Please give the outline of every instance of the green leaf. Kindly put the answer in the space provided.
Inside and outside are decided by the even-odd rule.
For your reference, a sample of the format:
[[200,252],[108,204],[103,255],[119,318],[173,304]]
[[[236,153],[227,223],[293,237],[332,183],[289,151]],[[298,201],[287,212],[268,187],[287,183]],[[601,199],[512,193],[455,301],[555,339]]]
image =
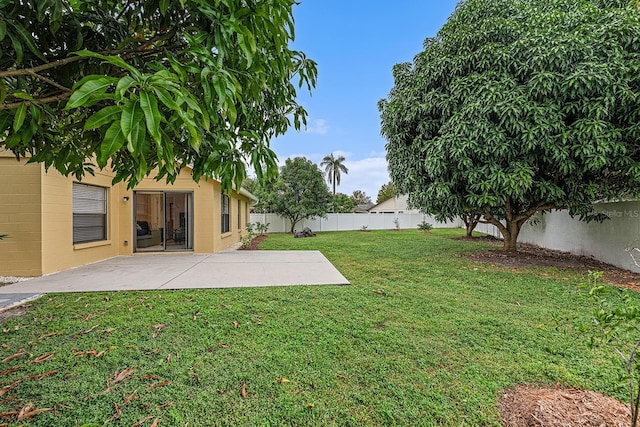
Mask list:
[[14,118],[13,127],[14,131],[17,132],[22,126],[24,122],[26,115],[27,107],[26,103],[22,103],[16,110]]
[[25,92],[19,91],[20,92],[16,92],[12,93],[12,96],[19,99],[26,100],[33,100],[33,96],[30,94]]
[[32,127],[35,123],[35,125],[39,125],[41,117],[41,112],[39,108],[34,104],[31,104],[29,108],[31,114],[32,120]]
[[110,127],[106,130],[105,136],[100,146],[100,149],[97,161],[99,167],[104,168],[106,165],[109,158],[124,146],[125,138],[121,128],[120,123],[116,121],[112,123]]
[[11,40],[13,49],[15,50],[16,54],[16,63],[22,63],[22,62],[24,55],[22,44],[20,42],[16,37],[14,37],[12,33],[8,33],[8,35]]
[[4,134],[5,131],[11,126],[11,122],[12,122],[10,113],[7,111],[1,111],[0,114],[0,134]]
[[202,136],[201,134],[196,127],[186,122],[186,126],[191,136],[189,142],[192,148],[197,151],[199,150],[202,140]]
[[36,47],[34,43],[31,35],[20,23],[13,21],[9,21],[9,23],[19,35],[23,43],[27,48],[30,51],[40,59],[46,62],[46,58],[42,54]]
[[110,122],[115,121],[119,121],[122,110],[122,106],[110,106],[102,109],[95,113],[86,121],[84,126],[84,130],[89,130],[98,128]]
[[108,56],[97,53],[87,50],[81,50],[73,53],[79,56],[87,57],[91,57],[101,59],[114,65],[121,68],[128,70],[130,73],[139,78],[141,75],[140,71],[126,62],[121,57],[117,56]]
[[176,111],[181,110],[180,105],[176,102],[168,91],[163,88],[154,87],[153,89],[159,100],[167,107],[172,110]]
[[160,0],[159,7],[160,5],[160,10],[162,15],[165,15],[168,9],[169,3],[171,1],[167,0]]
[[139,157],[144,158],[144,154],[143,149],[146,138],[146,128],[144,123],[140,120],[134,124],[129,135],[127,139],[131,144],[127,146],[133,148],[132,152],[135,157]]
[[144,119],[144,114],[139,104],[139,100],[127,100],[122,111],[121,120],[121,128],[129,144],[129,148],[132,153],[135,149],[132,132],[135,126],[139,124]]
[[66,105],[65,109],[70,109],[77,108],[86,104],[93,100],[94,97],[98,97],[106,92],[106,91],[113,82],[113,78],[101,77],[96,76],[96,78],[88,81],[75,91],[74,91]]
[[160,124],[162,117],[158,109],[158,105],[157,98],[146,91],[140,91],[140,105],[144,113],[147,127],[151,135],[157,143],[161,143]]
[[124,94],[136,81],[135,79],[128,75],[123,77],[117,83],[115,92],[118,99],[123,98]]
[[1,41],[5,38],[7,31],[7,27],[5,22],[4,21],[0,21],[0,41]]

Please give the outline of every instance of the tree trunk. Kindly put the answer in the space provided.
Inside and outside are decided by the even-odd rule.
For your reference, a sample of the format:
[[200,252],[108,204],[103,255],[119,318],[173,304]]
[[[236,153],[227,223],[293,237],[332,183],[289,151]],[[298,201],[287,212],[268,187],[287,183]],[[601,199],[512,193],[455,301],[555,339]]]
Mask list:
[[479,222],[481,215],[479,214],[465,213],[461,215],[461,217],[465,225],[466,231],[466,237],[473,237],[472,234],[473,231],[476,227]]
[[466,226],[466,236],[469,237],[473,237],[472,234],[472,233],[475,228],[477,224],[478,223],[471,222],[469,222],[465,224]]
[[291,225],[290,232],[292,235],[295,231],[295,227],[299,221],[300,220],[295,220],[291,219]]
[[503,248],[505,252],[509,252],[513,253],[517,252],[517,241],[519,233],[521,228],[521,224],[517,221],[507,221],[506,228],[500,229],[502,236],[503,234],[504,244]]

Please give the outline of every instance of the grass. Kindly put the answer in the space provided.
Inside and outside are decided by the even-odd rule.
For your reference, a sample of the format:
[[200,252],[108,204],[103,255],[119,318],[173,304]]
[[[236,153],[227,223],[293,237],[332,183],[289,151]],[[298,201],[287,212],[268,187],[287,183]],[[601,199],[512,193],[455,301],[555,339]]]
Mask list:
[[[276,426],[374,425],[475,426],[500,425],[496,402],[502,389],[520,383],[560,384],[595,390],[624,400],[626,394],[616,357],[609,348],[588,348],[587,343],[594,332],[577,332],[577,325],[589,323],[593,305],[577,285],[583,278],[574,273],[550,269],[513,271],[467,260],[460,253],[488,249],[486,243],[451,240],[462,230],[436,230],[429,235],[410,230],[401,232],[391,231],[319,233],[316,238],[294,239],[289,235],[270,235],[262,249],[320,249],[353,284],[345,287],[328,286],[50,295],[32,303],[25,315],[7,320],[0,325],[4,330],[0,360],[21,352],[26,353],[0,364],[0,387],[9,387],[0,397],[0,412],[18,411],[30,401],[36,408],[52,408],[25,421],[30,426],[132,425],[150,416],[142,425],[201,426],[217,425]],[[6,415],[4,422],[18,426],[15,415]]]

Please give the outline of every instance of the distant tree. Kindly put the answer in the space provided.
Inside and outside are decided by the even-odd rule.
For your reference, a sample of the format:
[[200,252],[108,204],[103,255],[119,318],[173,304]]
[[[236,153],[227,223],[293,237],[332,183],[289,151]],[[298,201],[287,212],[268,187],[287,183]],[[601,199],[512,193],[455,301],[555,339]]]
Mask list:
[[326,216],[332,203],[332,196],[325,183],[322,171],[308,159],[301,157],[297,157],[293,159],[287,159],[280,172],[280,176],[266,181],[258,196],[266,210],[283,216],[291,221],[291,232],[293,233],[298,222],[306,218]]
[[388,184],[383,184],[379,191],[377,196],[376,203],[377,204],[381,203],[398,195],[396,187],[391,180]]
[[325,156],[319,166],[324,167],[324,168],[329,184],[333,184],[333,195],[337,194],[336,193],[336,185],[340,186],[341,177],[341,173],[348,174],[348,168],[342,163],[347,159],[343,156],[334,157],[333,153],[328,156]]
[[461,2],[437,36],[424,42],[424,51],[415,56],[414,62],[396,65],[393,71],[395,84],[387,99],[380,102],[382,133],[388,142],[386,146],[390,173],[400,192],[409,194],[409,204],[444,220],[469,212],[482,213],[482,221],[495,225],[504,237],[504,251],[516,251],[518,235],[523,224],[537,212],[564,209],[584,220],[603,219],[594,213],[592,203],[598,200],[637,196],[640,192],[640,81],[640,12],[626,0],[592,0],[576,1],[554,0],[467,0]]
[[[264,204],[261,197],[263,192],[264,185],[260,183],[257,178],[248,177],[243,180],[241,187],[245,189],[251,193],[258,198],[258,202],[252,203],[252,210],[255,212],[266,212],[264,208]],[[272,181],[276,177],[271,177],[267,179]]]
[[353,199],[349,196],[343,193],[337,193],[333,198],[333,208],[334,212],[339,213],[348,213],[353,212],[354,208],[356,204]]
[[371,203],[371,199],[370,197],[366,195],[366,193],[360,190],[355,190],[350,197],[354,202],[355,205],[358,205]]
[[258,172],[277,173],[276,155],[268,146],[273,136],[284,133],[292,122],[297,127],[306,121],[306,112],[296,101],[296,85],[315,86],[316,65],[302,53],[289,48],[294,38],[293,1],[257,1],[145,0],[1,0],[0,8],[0,148],[78,178],[109,165],[115,172],[115,181],[125,181],[132,187],[157,167],[159,177],[173,183],[182,167],[189,166],[196,181],[202,176],[217,177],[227,189],[242,182],[248,162]]

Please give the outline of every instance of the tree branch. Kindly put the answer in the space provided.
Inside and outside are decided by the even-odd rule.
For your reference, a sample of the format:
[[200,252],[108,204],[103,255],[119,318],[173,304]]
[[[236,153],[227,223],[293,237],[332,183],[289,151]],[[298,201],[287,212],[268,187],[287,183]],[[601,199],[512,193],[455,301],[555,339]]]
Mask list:
[[46,77],[42,76],[31,70],[28,70],[30,75],[47,83],[63,91],[64,92],[71,92],[71,89],[64,86]]
[[52,62],[47,63],[42,65],[31,68],[25,69],[19,69],[4,71],[0,71],[0,78],[28,75],[49,69],[54,68],[74,62],[81,60],[88,59],[85,57],[75,56]]
[[503,236],[507,236],[508,235],[508,231],[506,227],[492,215],[490,213],[486,212],[487,213],[483,213],[483,215],[487,222],[483,221],[479,221],[479,222],[492,224],[493,225],[497,227]]
[[559,207],[552,203],[546,203],[541,201],[533,206],[533,207],[529,209],[522,214],[515,217],[516,222],[523,222],[530,218],[534,214],[539,211],[544,211],[552,209],[556,209]]
[[[89,57],[77,56],[73,56],[40,65],[32,68],[18,69],[4,71],[0,71],[0,78],[12,77],[28,75],[33,75],[42,71],[62,66],[77,61],[90,59]],[[149,44],[162,38],[160,36],[156,36],[138,48],[129,50],[116,50],[97,52],[102,55],[120,55],[143,54],[148,54],[155,53],[161,50],[160,48],[156,49],[148,49]]]
[[69,99],[71,95],[71,92],[67,92],[57,95],[28,101],[24,101],[7,104],[0,104],[0,111],[5,110],[9,110],[17,108],[24,103],[28,106],[32,104],[46,104]]

